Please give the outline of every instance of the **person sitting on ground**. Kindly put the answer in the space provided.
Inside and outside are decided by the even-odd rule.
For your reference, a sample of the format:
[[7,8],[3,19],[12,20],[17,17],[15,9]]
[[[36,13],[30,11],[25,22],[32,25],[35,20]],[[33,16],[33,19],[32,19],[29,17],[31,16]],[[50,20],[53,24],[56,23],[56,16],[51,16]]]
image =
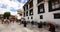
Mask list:
[[39,23],[38,24],[38,28],[42,28],[42,22],[41,22]]
[[49,31],[52,32],[56,32],[55,29],[55,25],[51,23],[48,23],[49,27]]

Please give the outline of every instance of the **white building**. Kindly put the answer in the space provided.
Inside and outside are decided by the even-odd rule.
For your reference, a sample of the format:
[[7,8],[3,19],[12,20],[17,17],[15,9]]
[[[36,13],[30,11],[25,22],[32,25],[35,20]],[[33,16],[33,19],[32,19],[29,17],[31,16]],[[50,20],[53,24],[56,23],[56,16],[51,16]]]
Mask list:
[[24,10],[23,16],[26,20],[27,21],[33,21],[31,20],[39,22],[41,21],[44,22],[44,21],[48,22],[52,22],[58,24],[60,24],[60,0],[30,0],[23,6]]

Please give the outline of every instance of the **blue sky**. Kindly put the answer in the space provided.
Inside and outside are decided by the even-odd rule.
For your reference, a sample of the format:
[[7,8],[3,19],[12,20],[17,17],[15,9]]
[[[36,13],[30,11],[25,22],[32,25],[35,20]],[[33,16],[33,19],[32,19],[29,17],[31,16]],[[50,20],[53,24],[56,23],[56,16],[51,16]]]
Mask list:
[[2,4],[1,8],[7,9],[7,5],[3,4]]
[[11,12],[11,14],[16,15],[17,14],[17,10],[20,10],[21,9],[22,11],[23,7],[22,9],[23,5],[29,0],[0,0],[0,15],[2,12],[2,14],[7,11]]

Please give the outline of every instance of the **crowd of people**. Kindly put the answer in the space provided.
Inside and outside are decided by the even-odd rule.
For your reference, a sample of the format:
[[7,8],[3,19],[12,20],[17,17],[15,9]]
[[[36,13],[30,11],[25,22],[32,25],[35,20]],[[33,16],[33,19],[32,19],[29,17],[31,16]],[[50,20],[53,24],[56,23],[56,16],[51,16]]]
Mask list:
[[[45,26],[46,24],[49,28],[49,31],[52,32],[56,32],[55,29],[55,25],[51,23],[48,23],[44,22],[44,24],[41,20],[38,24],[37,21],[35,24],[35,21],[30,21],[32,22],[24,20],[22,22],[20,19],[20,24],[24,24],[24,27],[26,27],[29,22],[32,26],[36,24],[37,24],[38,29],[39,28],[43,28],[43,24]],[[6,23],[10,24],[9,23],[13,22],[13,24],[15,20],[5,19],[6,20],[2,20],[2,24]]]
[[[44,22],[43,24],[42,21],[39,22],[41,23],[37,23],[38,27],[39,28],[43,28],[43,25],[46,25],[50,28],[49,29],[48,31],[52,32],[56,32],[55,29],[55,25],[51,23],[47,23],[47,24]],[[24,24],[24,27],[26,27],[28,23],[26,20],[22,20],[24,21],[20,21],[20,24]],[[36,24],[34,23],[36,22],[32,21],[30,22],[32,26]]]
[[14,23],[15,20],[5,19],[3,21],[2,19],[2,24],[8,24],[12,22]]

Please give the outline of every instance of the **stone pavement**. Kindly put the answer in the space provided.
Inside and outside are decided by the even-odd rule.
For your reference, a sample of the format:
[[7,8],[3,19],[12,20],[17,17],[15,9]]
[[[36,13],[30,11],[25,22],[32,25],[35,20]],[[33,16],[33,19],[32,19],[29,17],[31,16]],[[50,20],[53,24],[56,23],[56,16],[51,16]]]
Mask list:
[[[34,25],[34,26],[32,26],[30,24],[27,25],[27,27],[23,27],[23,24],[19,25],[20,24],[15,22],[15,23],[10,23],[10,24],[2,24],[0,26],[1,29],[0,29],[0,32],[50,32],[47,29],[41,28],[39,29],[39,28],[37,28],[37,26]],[[1,27],[2,27],[2,28]]]
[[0,32],[5,29],[8,25],[9,24],[1,24],[0,22]]

